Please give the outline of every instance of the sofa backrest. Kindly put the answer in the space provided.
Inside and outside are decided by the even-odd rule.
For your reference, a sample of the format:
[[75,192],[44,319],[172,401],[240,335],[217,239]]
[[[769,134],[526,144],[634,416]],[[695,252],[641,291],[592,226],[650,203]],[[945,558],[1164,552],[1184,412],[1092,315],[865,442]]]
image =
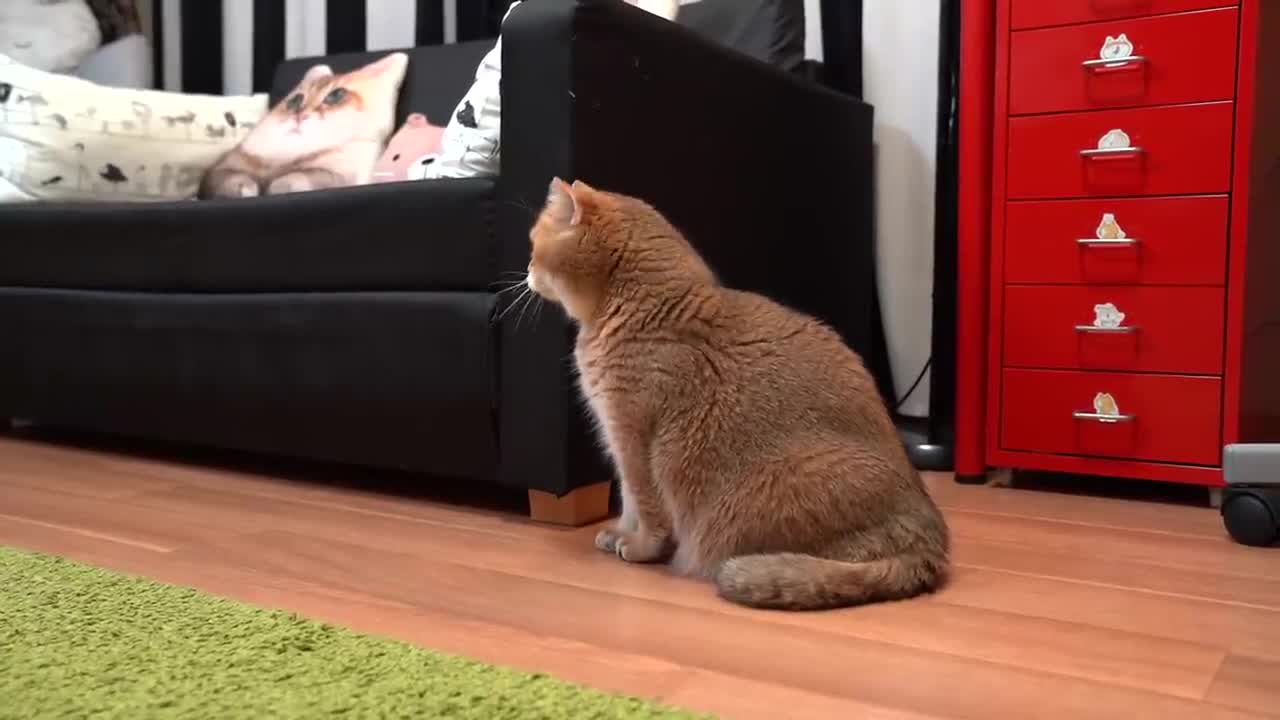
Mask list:
[[[433,124],[443,127],[447,124],[456,106],[473,83],[481,59],[494,45],[494,39],[445,45],[420,47],[406,50],[410,58],[396,113],[397,128],[409,114],[416,112],[425,113]],[[330,65],[336,73],[348,72],[393,51],[381,51],[339,54],[322,57],[297,58],[284,61],[277,67],[270,95],[273,106],[294,88],[309,68],[322,62]]]

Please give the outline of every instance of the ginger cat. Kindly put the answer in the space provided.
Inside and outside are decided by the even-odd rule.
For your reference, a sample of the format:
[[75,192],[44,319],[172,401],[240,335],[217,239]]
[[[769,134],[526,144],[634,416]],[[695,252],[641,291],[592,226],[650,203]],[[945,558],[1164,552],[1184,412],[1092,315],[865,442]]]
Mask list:
[[948,527],[908,458],[874,382],[857,355],[822,323],[755,294],[724,288],[689,243],[656,210],[639,200],[556,179],[531,233],[532,250],[526,283],[535,294],[561,305],[578,326],[575,357],[582,388],[621,479],[623,517],[597,535],[596,546],[629,562],[670,562],[676,572],[713,578],[722,596],[747,606],[788,609],[818,609],[909,597],[939,588],[948,573]]
[[354,71],[337,76],[328,65],[317,65],[309,70],[295,89],[275,106],[235,149],[226,154],[206,173],[199,190],[199,197],[249,197],[370,183],[375,164],[393,130],[395,106],[409,58],[403,53],[393,53]]

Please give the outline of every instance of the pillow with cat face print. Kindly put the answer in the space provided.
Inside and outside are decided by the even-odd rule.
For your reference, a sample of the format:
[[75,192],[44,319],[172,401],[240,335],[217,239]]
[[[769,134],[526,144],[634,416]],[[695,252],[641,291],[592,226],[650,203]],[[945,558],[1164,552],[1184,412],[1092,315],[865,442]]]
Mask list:
[[206,175],[201,184],[200,197],[251,197],[371,183],[375,164],[394,128],[395,107],[408,62],[407,54],[398,51],[350,72],[336,74],[330,66],[321,63],[309,69],[297,86],[278,102],[235,150],[227,154]]

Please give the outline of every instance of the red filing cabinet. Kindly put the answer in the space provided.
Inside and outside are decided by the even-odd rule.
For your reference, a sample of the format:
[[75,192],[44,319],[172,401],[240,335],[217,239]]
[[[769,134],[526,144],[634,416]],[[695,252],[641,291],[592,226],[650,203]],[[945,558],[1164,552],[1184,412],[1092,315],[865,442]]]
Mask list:
[[[1280,441],[1280,0],[994,0],[991,33],[994,107],[989,116],[989,221],[981,248],[975,236],[977,194],[966,194],[962,135],[961,276],[960,319],[962,367],[979,367],[985,395],[959,394],[959,446],[981,433],[982,465],[1220,485],[1222,448],[1231,442]],[[981,255],[986,289],[977,292],[963,274]],[[986,418],[979,428],[964,428],[965,416]],[[966,335],[985,329],[985,346]],[[975,62],[961,73],[982,72]],[[977,312],[972,299],[986,300]]]

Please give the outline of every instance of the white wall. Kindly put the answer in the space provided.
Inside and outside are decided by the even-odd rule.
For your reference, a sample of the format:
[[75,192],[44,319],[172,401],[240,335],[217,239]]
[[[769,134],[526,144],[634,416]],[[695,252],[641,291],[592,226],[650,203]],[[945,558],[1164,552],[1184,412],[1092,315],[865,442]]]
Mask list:
[[823,59],[823,44],[821,30],[821,0],[805,0],[806,36],[806,58],[819,60]]
[[[877,250],[877,267],[881,302],[893,371],[899,398],[906,391],[929,357],[931,342],[933,247],[935,198],[938,48],[940,16],[940,0],[863,0],[864,98],[875,107]],[[909,416],[928,415],[928,375],[901,410]]]
[[[877,268],[882,309],[898,398],[906,392],[929,358],[931,345],[933,249],[936,161],[937,83],[940,0],[863,0],[863,75],[865,99],[875,107],[877,250]],[[822,60],[821,0],[805,0],[807,28],[806,57]],[[927,373],[902,410],[905,415],[927,416],[930,382]]]

